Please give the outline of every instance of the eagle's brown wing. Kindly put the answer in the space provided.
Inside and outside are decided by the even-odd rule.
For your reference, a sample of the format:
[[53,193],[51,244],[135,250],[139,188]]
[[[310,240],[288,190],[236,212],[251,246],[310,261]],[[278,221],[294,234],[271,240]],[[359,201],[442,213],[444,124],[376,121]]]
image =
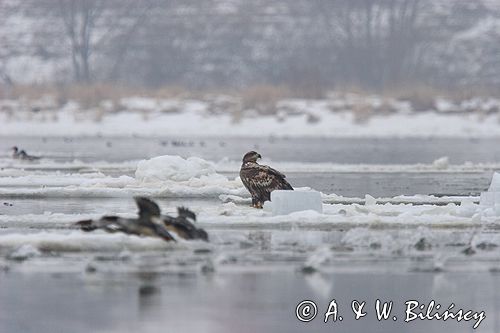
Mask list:
[[268,166],[264,165],[259,165],[260,169],[265,169],[267,173],[274,175],[274,180],[277,182],[273,182],[272,190],[293,190],[293,187],[285,180],[286,176],[282,173]]
[[256,163],[242,166],[240,173],[240,177],[243,183],[250,193],[253,199],[255,199],[260,202],[269,201],[270,199],[270,193],[275,190],[293,190],[293,188],[285,179],[286,176],[276,170],[264,165],[260,165]]

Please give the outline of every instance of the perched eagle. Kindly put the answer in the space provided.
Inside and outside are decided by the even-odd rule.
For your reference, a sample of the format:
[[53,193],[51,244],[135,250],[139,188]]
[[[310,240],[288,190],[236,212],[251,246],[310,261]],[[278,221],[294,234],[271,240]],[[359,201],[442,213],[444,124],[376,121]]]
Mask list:
[[273,190],[293,190],[292,186],[285,180],[286,176],[278,171],[268,166],[258,164],[257,159],[261,158],[261,155],[254,151],[250,151],[244,155],[242,165],[240,171],[240,177],[244,185],[248,190],[252,197],[252,206],[256,208],[262,208],[265,201],[270,201],[270,195]]

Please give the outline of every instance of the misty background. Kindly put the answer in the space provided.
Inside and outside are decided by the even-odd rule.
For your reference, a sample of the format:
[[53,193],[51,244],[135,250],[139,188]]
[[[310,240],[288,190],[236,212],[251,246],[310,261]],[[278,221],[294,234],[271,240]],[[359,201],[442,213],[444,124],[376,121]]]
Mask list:
[[[302,299],[318,300],[318,308],[335,297],[343,310],[352,300],[437,301],[444,306],[485,311],[488,319],[480,326],[481,332],[500,332],[500,241],[498,192],[487,192],[495,171],[500,169],[500,0],[0,0],[0,309],[0,332],[78,332],[181,332],[304,332],[304,326],[295,319],[295,307]],[[197,214],[197,226],[208,231],[211,244],[182,241],[176,245],[144,237],[76,231],[75,222],[110,215],[136,217],[133,195],[153,197],[164,214],[176,214],[176,206],[185,206]],[[323,213],[310,211],[274,216],[271,211],[250,208],[251,198],[239,177],[242,156],[252,149],[263,155],[262,163],[283,172],[295,189],[321,191]],[[374,316],[326,326],[318,316],[311,327],[316,332],[344,331],[426,332],[471,332],[472,322],[437,321],[405,324],[398,312],[398,321],[377,322]],[[27,159],[19,150],[40,159]]]
[[119,83],[126,86],[152,88],[176,86],[192,89],[241,88],[258,85],[287,86],[302,94],[317,95],[328,89],[356,88],[372,91],[382,91],[427,85],[445,90],[472,89],[494,92],[500,88],[500,2],[492,0],[463,1],[459,0],[280,0],[273,1],[219,0],[143,0],[2,0],[0,6],[0,83],[3,87],[31,84],[68,84]]

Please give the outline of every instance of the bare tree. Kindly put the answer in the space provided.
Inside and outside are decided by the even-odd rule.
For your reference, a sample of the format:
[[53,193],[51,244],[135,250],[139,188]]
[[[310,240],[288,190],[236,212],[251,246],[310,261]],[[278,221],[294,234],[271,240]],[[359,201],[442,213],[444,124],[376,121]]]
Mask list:
[[347,82],[375,88],[382,88],[386,85],[393,84],[401,79],[410,71],[414,70],[414,66],[417,62],[413,61],[419,42],[418,26],[417,22],[420,9],[420,0],[316,0],[319,11],[327,30],[330,31],[329,38],[337,58],[336,63],[341,78]]
[[[183,85],[194,87],[244,86],[250,84],[286,84],[303,91],[355,85],[370,89],[386,89],[403,84],[430,83],[437,85],[452,85],[479,82],[498,83],[499,64],[496,22],[500,8],[491,1],[479,0],[472,4],[458,0],[443,1],[421,0],[257,0],[250,1],[240,0],[40,0],[0,1],[0,82],[63,82],[71,78],[80,83],[114,81],[153,86],[170,85]],[[29,24],[17,25],[12,23],[20,15]],[[29,59],[34,59],[29,68],[21,64]]]
[[70,42],[71,48],[71,53],[74,77],[77,82],[90,82],[91,78],[90,58],[92,54],[92,39],[96,21],[102,12],[102,1],[96,0],[60,0],[60,8],[61,16],[63,20],[66,34]]
[[110,71],[107,77],[110,81],[115,81],[119,79],[121,74],[126,57],[129,49],[133,47],[133,43],[138,31],[144,26],[148,18],[150,18],[151,10],[158,9],[158,5],[152,1],[142,1],[142,4],[138,9],[133,6],[129,6],[122,16],[130,18],[126,27],[121,27],[121,33],[111,38],[102,38],[98,44],[102,44],[104,43],[113,45],[113,59]]

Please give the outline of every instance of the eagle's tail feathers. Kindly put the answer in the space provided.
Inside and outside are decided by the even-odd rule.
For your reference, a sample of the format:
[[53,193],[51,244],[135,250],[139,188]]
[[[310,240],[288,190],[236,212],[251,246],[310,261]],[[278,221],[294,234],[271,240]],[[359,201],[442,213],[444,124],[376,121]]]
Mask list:
[[292,186],[285,180],[283,180],[282,189],[285,190],[294,190]]

